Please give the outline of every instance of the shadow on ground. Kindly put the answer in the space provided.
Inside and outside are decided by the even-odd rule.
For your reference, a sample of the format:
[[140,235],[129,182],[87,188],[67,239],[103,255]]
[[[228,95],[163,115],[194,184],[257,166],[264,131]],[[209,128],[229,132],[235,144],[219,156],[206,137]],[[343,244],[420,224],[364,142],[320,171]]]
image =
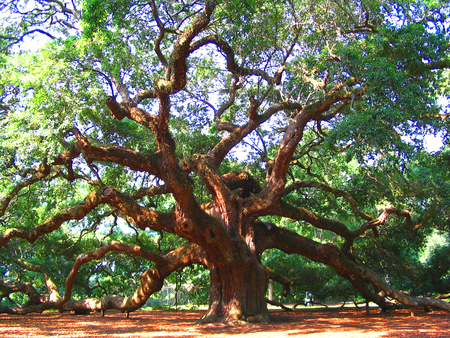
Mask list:
[[337,309],[333,311],[309,311],[305,308],[294,312],[286,312],[278,310],[271,311],[272,323],[261,325],[248,325],[236,327],[225,325],[194,325],[202,315],[202,311],[182,311],[178,312],[158,311],[138,311],[130,314],[130,319],[126,319],[124,314],[116,312],[108,312],[104,318],[97,314],[79,316],[69,313],[62,314],[51,312],[21,316],[0,315],[0,331],[2,337],[155,337],[205,337],[212,336],[216,338],[234,336],[266,338],[285,337],[293,337],[307,334],[307,338],[330,337],[401,337],[448,337],[450,330],[450,314],[445,312],[438,312],[426,313],[422,311],[416,311],[413,317],[408,310],[398,310],[385,314],[381,314],[374,310],[368,316],[364,310],[354,309]]

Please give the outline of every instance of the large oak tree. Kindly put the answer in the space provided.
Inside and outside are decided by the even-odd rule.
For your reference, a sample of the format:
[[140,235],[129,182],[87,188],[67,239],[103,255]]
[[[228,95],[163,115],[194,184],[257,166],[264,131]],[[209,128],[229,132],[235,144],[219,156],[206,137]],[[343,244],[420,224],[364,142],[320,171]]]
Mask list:
[[[9,0],[2,2],[0,99],[1,147],[0,249],[5,276],[0,285],[3,301],[0,312],[23,314],[51,309],[66,311],[103,311],[113,308],[128,313],[140,308],[172,272],[198,263],[210,271],[209,308],[202,321],[269,321],[265,297],[270,279],[283,284],[287,292],[292,281],[263,265],[262,255],[271,248],[326,264],[351,283],[363,297],[387,309],[389,298],[412,307],[423,306],[450,310],[450,304],[439,299],[410,296],[393,288],[388,279],[371,269],[360,244],[389,234],[389,227],[403,228],[404,236],[397,245],[408,248],[410,235],[434,227],[447,232],[448,196],[445,148],[436,153],[425,153],[422,142],[427,134],[438,134],[446,143],[447,114],[443,103],[446,96],[449,61],[448,8],[447,1],[352,1],[266,0],[192,1],[89,0],[81,1],[48,0],[32,1]],[[101,266],[82,281],[80,271],[116,251],[114,269],[132,256],[140,259],[128,264],[140,278],[127,295],[92,296]],[[171,250],[160,250],[148,239],[172,237]],[[10,296],[17,292],[26,293],[28,302],[20,304]],[[329,237],[306,236],[305,228],[327,233]],[[88,292],[72,294],[77,283],[84,283]]]

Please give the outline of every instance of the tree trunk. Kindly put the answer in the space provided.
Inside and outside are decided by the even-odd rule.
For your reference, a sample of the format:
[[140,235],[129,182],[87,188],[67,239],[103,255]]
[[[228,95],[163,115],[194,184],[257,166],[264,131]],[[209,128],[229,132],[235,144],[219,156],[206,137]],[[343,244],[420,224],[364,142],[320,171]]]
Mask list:
[[237,324],[241,322],[268,322],[269,318],[265,296],[269,280],[267,272],[259,263],[255,258],[245,264],[237,262],[231,265],[227,273],[223,273],[216,267],[210,267],[210,278],[209,309],[199,323],[220,322],[227,322]]

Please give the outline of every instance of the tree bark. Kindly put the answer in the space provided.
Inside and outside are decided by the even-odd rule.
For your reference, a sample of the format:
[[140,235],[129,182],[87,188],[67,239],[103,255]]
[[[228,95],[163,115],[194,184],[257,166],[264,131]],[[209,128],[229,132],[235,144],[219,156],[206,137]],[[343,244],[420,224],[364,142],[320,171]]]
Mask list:
[[268,284],[268,275],[265,268],[253,259],[242,264],[237,262],[231,266],[232,272],[227,274],[223,273],[217,268],[211,267],[210,272],[210,301],[209,308],[207,312],[200,321],[200,323],[221,322],[226,322],[234,324],[238,324],[242,322],[269,322],[269,317],[265,297]]

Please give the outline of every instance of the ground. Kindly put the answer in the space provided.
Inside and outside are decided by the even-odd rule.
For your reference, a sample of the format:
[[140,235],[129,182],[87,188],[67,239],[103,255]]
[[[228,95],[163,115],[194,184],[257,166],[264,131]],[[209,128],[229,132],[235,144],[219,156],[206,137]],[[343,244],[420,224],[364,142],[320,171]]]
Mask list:
[[261,325],[250,325],[235,327],[224,325],[194,325],[195,321],[201,317],[202,311],[138,311],[130,314],[130,318],[126,319],[124,314],[113,312],[107,312],[104,318],[95,313],[88,315],[77,315],[69,313],[62,314],[51,312],[21,316],[0,315],[0,336],[5,337],[149,337],[157,338],[168,337],[237,337],[256,338],[293,337],[307,334],[307,338],[352,337],[364,338],[381,337],[448,337],[450,333],[450,313],[438,311],[430,313],[422,311],[416,311],[413,317],[408,310],[396,310],[387,314],[381,314],[376,310],[372,310],[368,316],[364,309],[353,309],[313,310],[301,309],[294,312],[287,312],[279,310],[270,311],[274,323]]

